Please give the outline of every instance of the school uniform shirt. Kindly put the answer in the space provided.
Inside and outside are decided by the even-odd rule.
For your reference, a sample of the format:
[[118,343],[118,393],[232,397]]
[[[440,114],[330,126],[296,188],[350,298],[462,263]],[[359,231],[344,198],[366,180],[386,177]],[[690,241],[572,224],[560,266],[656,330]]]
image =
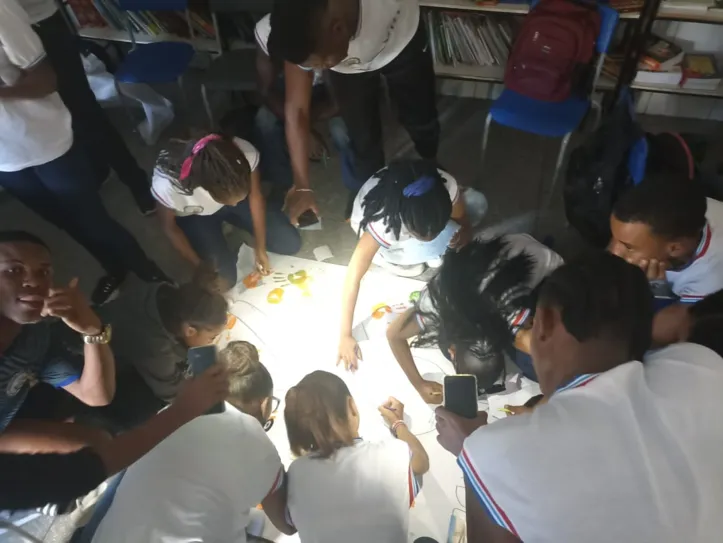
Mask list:
[[112,504],[93,537],[93,543],[170,543],[193,542],[216,543],[245,543],[250,511],[284,483],[284,470],[277,452],[258,420],[226,404],[226,412],[219,414],[203,415],[186,424],[162,442],[128,469],[118,487]]
[[598,375],[582,375],[561,388],[531,414],[507,418],[476,430],[466,441],[458,461],[475,496],[493,521],[528,543],[568,542],[705,543],[720,540],[723,527],[720,505],[723,501],[723,428],[719,423],[723,405],[723,358],[701,345],[677,344],[648,355],[644,363],[633,361]]
[[16,0],[19,4],[26,12],[31,23],[34,24],[44,20],[56,13],[57,9],[57,5],[55,0]]
[[666,277],[671,286],[674,293],[685,303],[694,303],[709,295],[723,288],[723,202],[708,198],[706,215],[707,221],[701,240],[696,250],[693,261],[681,270],[666,272]]
[[[554,251],[538,241],[528,234],[511,234],[500,237],[507,243],[507,253],[510,259],[523,253],[532,258],[533,264],[529,281],[528,287],[534,290],[549,275],[557,268],[563,264],[563,259]],[[505,315],[509,323],[515,331],[525,324],[532,313],[532,308],[524,308],[510,315]],[[420,312],[430,314],[436,314],[436,309],[432,302],[426,286],[420,296],[418,307]],[[426,328],[424,315],[417,313],[417,321],[422,330]]]
[[158,290],[166,289],[175,290],[171,285],[144,282],[134,277],[124,287],[122,295],[98,308],[97,312],[103,322],[113,323],[113,340],[110,345],[113,352],[118,374],[134,368],[158,398],[169,402],[175,397],[187,370],[187,348],[179,342],[173,334],[165,329],[158,310]]
[[54,320],[45,320],[40,322],[23,326],[19,334],[7,349],[0,353],[0,434],[9,425],[24,402],[31,387],[41,381],[58,388],[66,387],[79,379],[83,369],[83,357],[67,340],[72,334],[64,323]]
[[[67,153],[73,144],[70,114],[56,91],[43,98],[0,100],[0,172],[13,172],[50,162]],[[31,70],[39,63],[45,59],[45,53],[41,41],[30,25],[27,13],[19,6],[16,0],[1,0],[0,5],[0,48],[11,64],[24,71]]]
[[420,16],[418,0],[359,0],[359,21],[357,29],[349,44],[348,56],[336,66],[331,69],[337,72],[350,74],[373,71],[383,68],[397,57],[411,41],[418,29]]
[[[395,238],[392,231],[387,231],[387,221],[383,219],[378,221],[370,222],[366,227],[366,231],[381,245],[382,253],[386,250],[391,250],[408,240],[414,239],[406,226],[402,223],[399,236]],[[359,232],[359,228],[364,216],[364,199],[369,192],[380,182],[380,176],[385,170],[385,168],[370,178],[360,189],[355,198],[350,219],[350,223],[355,232]],[[444,181],[453,205],[455,204],[460,196],[460,192],[457,181],[449,174],[441,170],[438,170]]]
[[327,459],[311,455],[298,458],[290,465],[288,475],[288,520],[297,528],[302,543],[396,543],[408,541],[409,510],[420,488],[410,466],[411,452],[406,442],[395,439],[379,442],[370,442],[357,439],[353,445],[340,449]]
[[[159,203],[168,208],[174,210],[177,216],[202,215],[211,215],[220,210],[225,205],[214,200],[207,190],[200,187],[195,189],[191,194],[187,194],[179,185],[177,180],[172,178],[157,166],[152,175],[151,192],[153,196]],[[260,160],[260,155],[257,149],[248,141],[238,138],[232,140],[244,154],[252,172],[258,168]]]

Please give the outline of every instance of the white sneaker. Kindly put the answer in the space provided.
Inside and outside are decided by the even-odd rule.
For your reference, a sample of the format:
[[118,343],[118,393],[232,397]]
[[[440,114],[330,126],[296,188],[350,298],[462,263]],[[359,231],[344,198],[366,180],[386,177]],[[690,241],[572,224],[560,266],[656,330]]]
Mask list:
[[433,259],[426,262],[427,267],[428,267],[432,269],[437,269],[441,267],[443,262],[443,257],[440,257]]
[[378,252],[374,257],[372,263],[398,276],[412,278],[423,274],[426,268],[425,264],[421,264],[406,266],[399,265],[390,263],[383,258]]

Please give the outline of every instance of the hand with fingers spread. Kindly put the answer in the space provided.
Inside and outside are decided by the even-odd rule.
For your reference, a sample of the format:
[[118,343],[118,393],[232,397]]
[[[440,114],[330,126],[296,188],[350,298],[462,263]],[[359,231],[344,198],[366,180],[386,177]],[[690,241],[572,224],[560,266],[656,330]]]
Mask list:
[[463,446],[464,440],[476,430],[482,426],[487,424],[487,412],[479,412],[475,419],[468,419],[455,414],[443,407],[438,407],[435,412],[436,422],[436,429],[438,433],[437,440],[442,447],[456,456],[459,456]]
[[294,186],[287,194],[285,200],[283,210],[289,217],[290,222],[295,226],[299,226],[299,218],[305,211],[310,210],[314,212],[318,217],[320,216],[317,204],[315,199],[313,190],[306,188],[298,189]]
[[200,375],[189,379],[183,382],[175,399],[172,407],[182,412],[189,420],[205,413],[212,407],[226,400],[229,390],[229,381],[227,369],[222,364],[215,364]]
[[42,315],[60,318],[69,327],[80,334],[92,336],[100,334],[103,326],[100,319],[90,306],[86,298],[78,288],[78,278],[73,278],[66,288],[51,288],[45,300]]
[[352,372],[357,370],[359,366],[359,361],[363,360],[361,350],[356,340],[350,335],[341,338],[339,343],[337,365],[343,361],[345,369]]
[[271,274],[272,270],[269,259],[268,254],[265,250],[255,250],[255,267],[258,272],[263,276],[267,276]]
[[397,421],[404,421],[404,406],[400,401],[393,397],[389,397],[387,401],[377,408],[386,424],[390,427]]

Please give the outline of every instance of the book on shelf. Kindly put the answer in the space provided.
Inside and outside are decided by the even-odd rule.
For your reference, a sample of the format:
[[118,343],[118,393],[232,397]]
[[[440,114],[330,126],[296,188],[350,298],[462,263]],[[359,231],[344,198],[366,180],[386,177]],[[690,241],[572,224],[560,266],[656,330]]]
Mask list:
[[661,3],[661,8],[664,9],[679,11],[704,12],[715,5],[713,0],[663,0]]
[[506,63],[514,35],[513,29],[509,21],[492,16],[474,13],[440,12],[433,10],[425,10],[423,16],[434,62],[443,65],[501,66]]
[[698,53],[686,55],[683,64],[683,88],[699,90],[716,90],[721,83],[722,75],[717,64],[715,56],[711,54],[701,54]]
[[646,45],[644,53],[640,61],[639,68],[651,71],[667,71],[681,63],[684,57],[684,52],[682,48],[673,42],[655,35],[651,35]]
[[[678,86],[681,82],[683,75],[680,66],[676,66],[667,71],[655,71],[638,69],[632,84],[639,84],[643,85],[647,84],[660,85]],[[606,57],[602,69],[603,74],[615,80],[619,77],[625,55],[615,54]]]

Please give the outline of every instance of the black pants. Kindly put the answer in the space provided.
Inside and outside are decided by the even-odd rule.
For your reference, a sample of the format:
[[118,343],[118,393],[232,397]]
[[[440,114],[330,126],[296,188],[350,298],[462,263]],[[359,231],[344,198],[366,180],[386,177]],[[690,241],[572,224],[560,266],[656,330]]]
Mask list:
[[49,60],[56,74],[59,94],[72,116],[72,123],[75,140],[86,148],[97,179],[101,182],[107,177],[110,167],[116,172],[119,178],[135,194],[150,191],[147,175],[140,167],[116,129],[111,123],[95,97],[89,85],[83,66],[76,38],[70,31],[60,12],[56,12],[54,15],[34,25],[35,30],[41,39]]
[[405,49],[390,63],[379,70],[353,74],[342,74],[332,70],[329,75],[340,110],[348,129],[355,158],[356,181],[361,185],[385,165],[380,113],[381,77],[385,78],[392,103],[398,114],[399,120],[409,134],[420,157],[435,160],[439,142],[440,128],[437,115],[435,77],[432,59],[428,47],[424,26],[421,21],[417,32]]

